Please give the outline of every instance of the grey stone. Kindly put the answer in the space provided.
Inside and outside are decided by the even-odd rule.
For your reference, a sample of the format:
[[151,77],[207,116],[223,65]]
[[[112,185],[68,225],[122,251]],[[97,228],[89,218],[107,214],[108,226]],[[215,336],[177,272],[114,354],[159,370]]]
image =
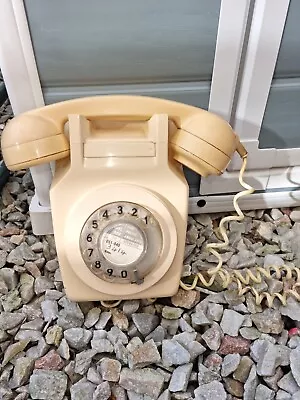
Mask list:
[[126,348],[129,353],[133,352],[134,351],[143,344],[142,340],[137,336],[131,339]]
[[300,389],[299,391],[292,395],[292,400],[300,400]]
[[186,348],[188,347],[188,346],[191,342],[196,340],[197,334],[196,332],[183,332],[181,333],[176,335],[172,338],[175,340]]
[[223,306],[220,304],[212,303],[208,303],[206,314],[209,320],[210,319],[218,322],[221,320],[223,313]]
[[29,329],[24,329],[20,330],[19,330],[15,337],[16,340],[27,340],[27,339],[33,342],[39,341],[42,337],[42,333],[40,331],[36,331]]
[[93,395],[95,391],[96,387],[96,385],[91,382],[90,382],[85,378],[82,379],[71,386],[70,391],[71,396],[71,400],[89,400],[93,399]]
[[98,321],[101,313],[101,309],[97,307],[93,307],[95,308],[90,309],[87,314],[85,318],[84,324],[88,329],[94,326]]
[[190,353],[180,344],[175,340],[163,340],[162,345],[162,361],[163,365],[168,366],[177,365],[181,365],[189,363],[191,358]]
[[158,372],[152,369],[148,368],[133,370],[127,368],[123,368],[120,375],[120,379],[119,383],[124,389],[133,391],[139,394],[147,395],[154,399],[158,398],[162,390],[164,383],[164,379],[162,375]]
[[192,318],[192,326],[201,326],[210,325],[211,323],[202,310],[198,310],[195,314],[194,312],[191,316]]
[[160,345],[165,338],[166,334],[165,329],[161,326],[160,325],[152,331],[147,337],[146,335],[145,341],[147,341],[151,339],[153,339],[156,344],[159,345]]
[[0,249],[8,252],[11,252],[15,247],[10,241],[8,238],[0,236]]
[[291,337],[291,338],[288,343],[288,347],[292,349],[296,348],[296,347],[300,346],[300,337],[298,336],[295,336]]
[[2,268],[6,265],[7,257],[7,252],[4,250],[0,250],[0,268]]
[[5,283],[9,291],[15,289],[18,283],[18,277],[15,271],[11,268],[2,268],[0,271],[0,279],[2,279]]
[[278,387],[287,392],[290,394],[293,394],[300,390],[299,386],[298,385],[293,376],[292,372],[289,372],[283,376],[278,382]]
[[172,335],[170,336],[176,335],[177,332],[179,327],[179,321],[178,319],[174,320],[170,320],[162,318],[161,321],[161,325],[164,329],[166,333],[167,334]]
[[135,349],[128,355],[128,363],[130,368],[140,368],[153,364],[158,363],[162,360],[156,346],[155,342],[151,339]]
[[256,389],[258,385],[259,381],[258,382],[258,377],[256,373],[256,368],[254,364],[251,368],[249,375],[245,383],[244,388],[244,395],[243,399],[246,400],[254,400],[255,398]]
[[270,333],[274,334],[278,334],[282,332],[284,325],[280,312],[278,310],[270,309],[265,309],[262,313],[252,314],[251,318],[253,322],[256,326],[259,331],[265,333],[269,334]]
[[15,327],[19,325],[25,320],[26,316],[25,314],[18,312],[12,313],[14,312],[6,312],[2,311],[0,314],[0,329],[7,330],[13,329]]
[[257,328],[253,327],[245,327],[241,328],[239,332],[240,332],[241,336],[246,339],[252,340],[256,340],[256,339],[260,338],[261,334],[258,330]]
[[276,400],[291,400],[292,398],[292,396],[288,393],[282,390],[278,390],[278,392],[276,394]]
[[158,398],[158,400],[171,400],[171,394],[169,390],[167,388]]
[[134,313],[133,315],[132,313],[132,319],[134,323],[138,330],[144,337],[150,334],[159,324],[159,318],[158,316],[144,313],[140,313],[138,314]]
[[15,290],[12,290],[8,293],[2,296],[1,299],[2,306],[4,310],[4,311],[9,312],[19,309],[22,304],[22,300],[19,293],[18,289],[13,289]]
[[48,322],[53,320],[57,319],[58,315],[58,305],[56,301],[54,300],[45,300],[41,302],[41,308],[43,313],[44,319],[44,320]]
[[112,394],[115,398],[117,400],[127,400],[127,397],[126,392],[124,388],[117,384],[113,384],[115,385],[111,385],[111,388]]
[[140,304],[139,300],[127,300],[123,302],[123,311],[125,315],[130,316],[138,311]]
[[12,391],[8,386],[7,384],[3,383],[1,384],[0,382],[0,396],[1,400],[12,400],[14,395]]
[[179,326],[182,332],[194,332],[195,330],[184,318],[180,318],[179,321]]
[[101,382],[96,388],[94,393],[93,394],[92,400],[106,400],[110,399],[111,395],[111,390],[110,386],[108,382]]
[[70,301],[64,297],[59,300],[59,305],[60,305],[65,308],[59,311],[59,315],[57,320],[57,324],[63,328],[64,330],[75,327],[81,327],[84,321],[84,316],[78,304]]
[[107,324],[111,318],[112,315],[111,312],[107,311],[103,312],[102,312],[98,321],[95,326],[96,329],[105,329],[105,328]]
[[276,391],[278,390],[278,386],[277,384],[279,380],[283,377],[284,373],[281,367],[278,367],[274,375],[270,377],[263,377],[264,381],[271,390]]
[[87,372],[91,364],[93,358],[97,352],[96,351],[92,349],[93,350],[86,350],[76,354],[75,359],[75,363],[74,372],[84,376]]
[[162,310],[162,317],[166,319],[172,320],[175,319],[179,319],[181,316],[183,312],[183,309],[176,307],[164,306]]
[[33,370],[34,366],[34,359],[32,359],[28,357],[21,357],[17,359],[16,360],[13,375],[10,385],[11,388],[17,388],[25,384],[28,380]]
[[64,331],[64,337],[68,343],[70,347],[71,347],[77,350],[81,350],[85,348],[88,344],[90,341],[92,337],[92,332],[82,328],[71,328]]
[[203,354],[206,350],[206,348],[200,343],[196,341],[192,341],[186,346],[185,346],[188,351],[189,351],[191,358],[191,362],[193,362],[199,355]]
[[110,342],[114,345],[115,343],[120,342],[123,344],[128,344],[128,339],[126,335],[119,327],[115,326],[113,326],[107,334],[107,337]]
[[70,351],[69,346],[66,340],[63,338],[57,350],[58,354],[63,358],[67,360],[69,360],[70,356]]
[[53,400],[62,400],[66,391],[67,387],[67,377],[65,373],[60,371],[46,370],[34,370],[30,378],[29,389],[29,393],[32,399]]
[[34,261],[38,259],[38,255],[35,254],[31,249],[25,241],[18,246],[12,250],[9,254],[7,258],[7,262],[10,263],[17,265],[24,265],[26,260],[27,261]]
[[121,364],[118,360],[114,360],[109,358],[103,358],[101,361],[100,366],[100,370],[102,378],[107,381],[114,382],[118,382],[120,377],[121,365]]
[[117,342],[114,346],[114,351],[116,355],[117,360],[118,360],[124,365],[128,364],[128,352],[124,345],[120,342]]
[[197,388],[194,392],[195,396],[195,400],[212,400],[210,399],[219,400],[226,400],[227,396],[224,388],[221,382],[215,381],[205,384]]
[[91,341],[91,347],[96,350],[97,350],[98,353],[113,353],[114,349],[112,344],[111,343],[108,339],[104,338],[100,335],[99,335],[98,331],[94,331],[93,337]]
[[39,340],[37,345],[32,347],[27,350],[26,355],[27,357],[31,357],[32,358],[37,359],[41,357],[46,354],[46,353],[49,348],[49,344],[48,346],[44,339],[42,336]]
[[45,293],[45,300],[56,300],[56,301],[60,299],[63,295],[64,294],[59,291],[54,289],[47,289]]
[[258,362],[257,369],[258,374],[264,376],[271,376],[275,374],[276,368],[280,365],[288,365],[289,359],[290,349],[285,346],[275,345],[267,340],[263,340],[259,339],[254,342],[251,346],[251,355],[254,360]]
[[173,373],[170,382],[169,387],[169,391],[172,392],[177,392],[186,391],[189,381],[190,376],[192,371],[193,365],[191,362],[190,364],[182,365],[176,368]]
[[40,276],[36,278],[34,286],[34,290],[37,295],[44,293],[47,289],[52,289],[54,288],[54,284],[52,280],[49,278],[45,276]]
[[199,359],[198,366],[198,383],[200,386],[206,384],[210,383],[214,381],[219,381],[221,380],[221,376],[216,372],[212,371],[201,363]]
[[286,306],[281,306],[280,309],[280,313],[283,315],[287,316],[292,319],[296,321],[300,321],[300,304],[297,300],[292,297],[288,297]]
[[297,382],[298,386],[300,386],[300,346],[299,346],[296,348],[291,350],[290,355],[290,363],[291,371],[296,382]]
[[267,387],[267,386],[260,384],[256,387],[255,400],[270,400],[274,399],[275,395],[275,392]]
[[205,331],[203,335],[202,334],[202,338],[210,349],[214,351],[218,350],[220,346],[223,335],[222,331],[220,327],[217,323],[213,323],[211,327]]
[[89,368],[87,372],[87,379],[91,382],[97,385],[101,384],[103,381],[103,380],[100,374],[96,368],[96,367],[93,366]]
[[22,301],[24,304],[29,303],[29,302],[34,296],[34,288],[33,290],[34,284],[34,278],[30,275],[26,273],[22,273],[20,277],[20,286],[19,290]]
[[53,259],[48,261],[47,261],[45,265],[45,269],[50,272],[53,272],[57,270],[59,266],[58,261]]
[[235,311],[229,309],[225,309],[223,315],[220,325],[220,326],[224,334],[227,334],[231,336],[238,336],[239,330],[242,325],[244,320],[244,316]]
[[241,360],[241,356],[238,354],[229,354],[224,357],[221,370],[221,375],[222,377],[226,377],[228,376],[236,370]]

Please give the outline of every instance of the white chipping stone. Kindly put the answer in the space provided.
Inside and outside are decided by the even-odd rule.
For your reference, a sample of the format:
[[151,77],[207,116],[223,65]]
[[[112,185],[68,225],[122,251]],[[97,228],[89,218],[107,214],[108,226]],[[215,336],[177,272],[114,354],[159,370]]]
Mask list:
[[175,369],[172,375],[169,387],[170,392],[183,392],[187,390],[187,388],[192,370],[193,366],[192,362],[191,364],[187,364],[179,366]]
[[225,309],[223,315],[220,325],[220,326],[224,334],[227,334],[231,336],[238,336],[239,330],[242,325],[244,320],[244,316],[235,311],[229,309]]

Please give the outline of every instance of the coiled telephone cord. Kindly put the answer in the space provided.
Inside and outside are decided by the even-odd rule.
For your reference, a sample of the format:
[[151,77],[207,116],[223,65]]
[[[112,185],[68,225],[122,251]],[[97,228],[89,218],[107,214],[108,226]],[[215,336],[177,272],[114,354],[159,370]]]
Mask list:
[[[300,302],[300,295],[297,290],[300,285],[300,268],[286,265],[278,266],[272,266],[264,267],[256,266],[255,271],[248,269],[243,271],[243,273],[239,270],[233,270],[229,271],[223,267],[223,261],[221,256],[217,250],[228,246],[229,241],[224,224],[230,221],[242,221],[245,217],[238,204],[238,200],[242,197],[254,193],[254,188],[244,182],[243,178],[247,163],[247,155],[243,157],[243,163],[239,175],[239,182],[245,189],[234,196],[233,204],[237,215],[227,216],[221,219],[219,227],[219,232],[224,242],[218,243],[211,243],[207,244],[207,250],[218,258],[218,263],[216,267],[205,271],[209,278],[205,278],[204,274],[200,272],[195,275],[192,284],[188,285],[181,280],[180,283],[181,288],[188,291],[193,289],[197,290],[201,290],[201,286],[198,286],[199,281],[205,288],[211,287],[218,277],[222,282],[223,289],[228,288],[231,284],[235,284],[238,296],[242,296],[249,291],[254,295],[256,304],[260,305],[265,298],[268,307],[272,307],[276,297],[283,305],[287,305],[287,299],[290,295]],[[266,291],[260,293],[252,284],[260,284],[264,278],[268,279],[275,278],[279,280],[287,281],[296,280],[290,289],[283,289],[283,293],[277,292],[272,294]]]

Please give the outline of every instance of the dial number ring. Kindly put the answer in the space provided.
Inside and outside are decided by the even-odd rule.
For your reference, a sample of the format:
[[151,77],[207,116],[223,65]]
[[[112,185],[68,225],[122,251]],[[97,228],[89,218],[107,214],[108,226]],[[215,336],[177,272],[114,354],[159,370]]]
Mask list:
[[160,255],[162,248],[162,232],[158,222],[149,210],[137,204],[129,202],[115,202],[103,206],[90,215],[86,221],[81,231],[80,238],[80,249],[83,260],[92,273],[98,277],[108,282],[127,283],[142,283],[144,278],[151,270],[155,265]]

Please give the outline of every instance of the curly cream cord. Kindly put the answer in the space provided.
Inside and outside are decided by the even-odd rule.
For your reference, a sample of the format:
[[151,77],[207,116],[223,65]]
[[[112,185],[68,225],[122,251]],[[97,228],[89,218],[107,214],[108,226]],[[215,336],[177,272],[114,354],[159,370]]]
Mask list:
[[[238,193],[234,196],[233,203],[237,215],[228,216],[221,219],[219,227],[219,231],[224,241],[220,243],[211,243],[207,244],[208,251],[217,257],[218,262],[217,266],[204,272],[210,277],[206,279],[201,271],[195,275],[191,285],[187,285],[180,280],[180,286],[185,290],[201,289],[197,285],[200,281],[203,286],[207,288],[213,285],[218,276],[221,280],[223,288],[228,288],[230,284],[236,284],[238,296],[242,296],[248,292],[250,292],[254,295],[256,304],[261,304],[264,299],[266,299],[266,305],[271,308],[276,298],[284,305],[286,305],[288,296],[293,297],[300,302],[300,295],[297,290],[300,286],[300,268],[286,265],[280,266],[272,266],[264,267],[255,266],[255,273],[249,269],[245,271],[235,270],[229,271],[222,267],[223,261],[221,256],[216,249],[220,249],[228,246],[229,241],[224,224],[227,222],[234,221],[240,221],[244,219],[244,215],[239,206],[238,201],[241,197],[254,193],[254,188],[244,182],[243,178],[247,163],[247,155],[243,157],[243,163],[239,175],[239,181],[244,190]],[[284,293],[274,293],[264,292],[260,293],[252,284],[260,284],[264,278],[269,279],[273,278],[274,273],[276,279],[288,281],[294,278],[296,281],[292,288],[288,290],[283,289]]]

